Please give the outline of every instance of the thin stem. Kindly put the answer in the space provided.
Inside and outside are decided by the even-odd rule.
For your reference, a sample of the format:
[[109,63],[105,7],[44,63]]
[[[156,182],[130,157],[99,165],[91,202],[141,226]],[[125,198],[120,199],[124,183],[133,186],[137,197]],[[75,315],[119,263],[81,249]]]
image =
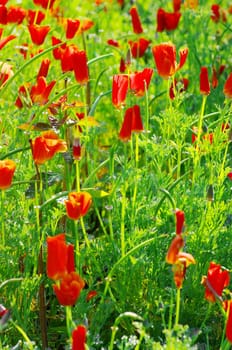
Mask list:
[[90,247],[90,243],[85,227],[83,217],[80,217],[80,222],[84,238],[86,244],[89,249]]
[[176,314],[175,321],[175,325],[178,325],[179,321],[180,309],[180,301],[181,293],[180,295],[181,288],[177,288],[176,297]]
[[77,192],[80,192],[80,176],[79,161],[77,160],[75,161],[76,175],[76,188]]
[[72,330],[74,327],[73,321],[72,318],[72,310],[71,306],[67,306],[65,307],[66,317],[66,325],[68,336],[71,337],[72,331]]
[[1,190],[1,221],[2,219],[1,223],[1,227],[2,245],[4,249],[5,241],[5,225],[4,214],[4,210],[5,194],[5,190]]
[[121,204],[121,237],[121,252],[122,258],[125,254],[125,221],[126,203],[126,191],[124,187],[121,191],[122,195]]
[[78,222],[77,220],[73,220],[74,229],[75,243],[75,258],[76,268],[79,273],[80,271],[80,254],[79,237]]

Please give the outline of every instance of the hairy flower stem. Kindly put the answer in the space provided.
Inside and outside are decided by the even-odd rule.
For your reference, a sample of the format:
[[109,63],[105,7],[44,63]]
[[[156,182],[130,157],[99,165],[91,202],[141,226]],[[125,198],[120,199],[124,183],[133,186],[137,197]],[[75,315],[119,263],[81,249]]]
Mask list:
[[178,325],[179,321],[180,309],[180,305],[181,293],[180,295],[181,288],[177,288],[176,297],[176,310],[175,321],[175,325]]

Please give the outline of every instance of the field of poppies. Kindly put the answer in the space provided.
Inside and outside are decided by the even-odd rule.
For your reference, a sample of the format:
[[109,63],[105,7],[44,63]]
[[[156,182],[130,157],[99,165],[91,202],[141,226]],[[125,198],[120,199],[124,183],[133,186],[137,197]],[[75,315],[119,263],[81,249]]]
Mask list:
[[0,0],[0,349],[111,350],[186,350],[227,350],[232,348],[232,286],[230,280],[232,268],[232,132],[231,121],[232,107],[232,1],[189,0],[157,1],[101,0],[75,1],[53,0],[36,0],[14,1]]

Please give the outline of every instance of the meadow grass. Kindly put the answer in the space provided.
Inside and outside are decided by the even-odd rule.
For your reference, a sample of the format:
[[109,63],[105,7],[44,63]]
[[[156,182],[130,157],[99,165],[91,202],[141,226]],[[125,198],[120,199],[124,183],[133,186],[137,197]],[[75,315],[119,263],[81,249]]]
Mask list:
[[[14,74],[0,89],[0,160],[11,159],[17,164],[12,184],[6,191],[1,189],[0,244],[0,303],[11,311],[11,318],[4,324],[0,324],[0,349],[45,349],[42,339],[45,328],[41,327],[41,285],[45,292],[46,340],[50,349],[71,349],[67,323],[67,310],[59,304],[52,288],[53,283],[46,275],[47,247],[45,238],[65,232],[67,241],[75,246],[76,269],[86,284],[71,312],[72,324],[84,324],[87,330],[88,349],[148,349],[229,349],[230,345],[225,336],[225,318],[220,303],[210,303],[204,297],[205,289],[201,282],[212,260],[230,272],[232,265],[231,225],[232,221],[231,200],[231,181],[228,175],[231,170],[231,128],[222,131],[222,124],[230,124],[232,102],[224,97],[223,86],[232,69],[230,46],[231,42],[232,16],[228,11],[230,3],[225,0],[218,2],[227,15],[227,21],[215,23],[211,18],[211,1],[200,1],[195,10],[181,5],[181,17],[178,27],[172,31],[156,32],[156,16],[158,8],[163,7],[166,11],[173,12],[172,1],[134,1],[140,16],[144,32],[140,35],[133,33],[129,11],[133,3],[129,1],[121,8],[117,1],[106,1],[98,6],[92,1],[59,2],[59,17],[28,0],[17,4],[26,9],[43,10],[46,16],[42,23],[50,25],[51,29],[42,46],[32,45],[25,18],[22,24],[9,23],[4,26],[3,37],[13,34],[17,37],[2,48],[0,61],[10,63]],[[119,74],[120,58],[128,58],[128,40],[135,40],[139,37],[146,37],[151,42],[143,57],[131,59],[130,72],[142,71],[146,67],[154,69],[150,85],[141,98],[128,91],[124,107],[117,109],[112,103],[112,81],[114,75]],[[72,71],[62,72],[60,62],[53,57],[52,35],[68,42],[61,18],[92,19],[94,26],[69,41],[88,54],[89,84],[79,85]],[[177,93],[173,101],[168,95],[172,80],[159,77],[152,53],[152,46],[171,41],[177,47],[177,63],[179,48],[188,47],[189,51],[186,63],[174,76],[178,79],[185,77],[190,80],[187,90]],[[172,266],[166,262],[165,258],[171,242],[176,235],[176,223],[175,212],[178,207],[185,215],[185,251],[192,254],[196,262],[188,267],[182,288],[176,288],[173,278]],[[15,107],[19,86],[29,83],[34,84],[41,62],[45,57],[51,60],[47,81],[57,80],[46,104],[31,103],[26,95],[23,109]],[[66,153],[59,153],[42,165],[34,166],[30,143],[46,129],[53,129],[68,145]],[[88,191],[92,197],[92,205],[84,217],[76,221],[67,217],[64,203],[69,191]],[[130,141],[122,142],[118,136],[126,109],[136,104],[140,107],[145,132],[133,133]],[[208,68],[210,81],[213,67],[218,70],[221,65],[226,65],[218,80],[218,86],[207,96],[200,94],[200,71],[203,66]],[[81,160],[73,160],[72,149],[75,128],[78,122],[83,132],[78,134],[82,148]],[[66,93],[68,101],[57,108],[57,112],[54,116],[48,108]],[[191,143],[194,126],[203,131],[204,138],[197,132],[197,144]],[[18,50],[25,42],[29,45],[26,60]],[[231,299],[230,285],[224,290],[223,299]],[[117,40],[120,46],[114,47],[107,44],[108,39]],[[97,295],[86,302],[88,292],[95,290]],[[85,120],[78,121],[76,113],[84,113]],[[207,137],[213,133],[213,143]],[[9,6],[16,3],[9,1]]]

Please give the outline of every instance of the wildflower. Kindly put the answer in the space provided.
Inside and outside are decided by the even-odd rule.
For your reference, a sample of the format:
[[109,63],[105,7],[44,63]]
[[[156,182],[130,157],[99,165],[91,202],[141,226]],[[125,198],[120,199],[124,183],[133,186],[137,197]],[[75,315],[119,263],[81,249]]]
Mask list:
[[144,38],[140,38],[136,41],[133,41],[129,40],[128,42],[130,46],[132,57],[136,59],[136,58],[141,57],[145,54],[145,52],[147,49],[151,41]]
[[66,45],[64,49],[60,48],[61,52],[60,50],[61,56],[60,55],[61,62],[61,67],[63,74],[64,72],[73,71],[74,69],[74,54],[79,51],[78,50],[77,46],[74,44],[70,44],[72,45]]
[[174,79],[174,85],[172,81],[169,91],[169,97],[172,99],[176,98],[175,97],[175,93],[181,93],[187,90],[189,84],[189,80],[187,78],[183,78],[178,81],[177,79]]
[[170,264],[174,264],[177,260],[178,253],[180,252],[181,248],[183,248],[184,244],[184,240],[181,234],[177,234],[172,241],[170,246],[166,255],[166,262]]
[[69,273],[64,274],[57,284],[53,285],[53,289],[60,304],[60,305],[67,306],[71,306],[75,305],[76,302],[79,297],[80,293],[83,288],[85,284],[81,277],[74,271]]
[[72,19],[68,18],[70,19],[67,19],[66,37],[68,39],[72,39],[75,35],[77,32],[80,26],[80,20],[76,19],[77,20]]
[[75,271],[74,256],[74,246],[71,244],[66,244],[65,239],[65,234],[59,234],[52,237],[47,237],[47,276],[51,279],[55,280],[59,280],[65,273],[70,273]]
[[7,14],[7,23],[12,23],[21,24],[26,16],[26,10],[25,10],[21,7],[11,5],[8,9]]
[[227,18],[226,20],[226,15],[225,11],[220,8],[220,5],[216,4],[213,4],[211,7],[211,14],[212,12],[211,16],[210,16],[213,21],[217,23],[218,22],[221,20],[224,22],[226,22]]
[[180,50],[179,55],[180,53],[180,60],[179,64],[177,64],[176,59],[176,48],[174,44],[170,43],[163,43],[153,47],[152,50],[158,73],[162,78],[167,79],[172,76],[181,68],[182,68],[186,61],[188,53],[188,48],[183,48],[185,49]]
[[40,25],[43,20],[44,20],[45,16],[45,15],[42,11],[38,10],[37,11],[29,9],[27,13],[27,20],[29,25],[31,25],[35,24]]
[[4,24],[3,25],[7,24],[7,8],[4,4],[0,4],[0,24]]
[[125,113],[123,123],[121,127],[121,129],[119,133],[119,138],[123,141],[127,141],[131,139],[132,132],[141,132],[144,130],[140,111],[140,107],[138,105],[134,105],[133,107],[127,109]]
[[184,226],[185,216],[184,212],[178,209],[175,210],[176,224],[176,233],[177,235],[182,233],[183,231]]
[[94,22],[92,20],[88,19],[83,19],[81,22],[80,28],[80,32],[78,33],[82,33],[88,30],[94,26]]
[[97,291],[93,290],[89,291],[86,297],[86,301],[88,302],[98,294]]
[[201,94],[205,95],[209,95],[210,93],[210,87],[208,75],[208,71],[207,67],[201,67],[200,78],[200,90]]
[[65,152],[67,149],[67,145],[65,141],[61,139],[60,140],[58,136],[55,132],[51,131],[46,131],[40,134],[42,135],[37,137],[32,141],[32,151],[34,162],[39,165],[45,163],[46,161],[51,159],[57,153],[61,152]]
[[223,91],[226,98],[232,98],[232,73],[230,73],[230,74],[226,81],[224,85]]
[[30,24],[32,25],[28,25],[28,29],[31,37],[32,42],[36,45],[38,45],[38,46],[43,44],[47,35],[50,30],[50,25],[42,26],[35,24]]
[[112,93],[112,102],[115,107],[119,108],[123,105],[124,105],[128,89],[129,83],[129,79],[127,75],[122,74],[120,75],[115,75],[113,76]]
[[225,310],[227,313],[226,330],[226,337],[229,342],[232,343],[232,300],[225,300],[227,301],[223,302],[223,306]]
[[7,63],[4,63],[0,61],[0,88],[4,86],[8,79],[12,77],[14,74],[12,68],[12,66]]
[[87,192],[70,192],[68,195],[68,200],[65,201],[66,208],[66,212],[68,217],[73,220],[77,220],[81,217],[85,216],[87,213],[92,203],[92,199],[91,195]]
[[37,80],[40,76],[47,77],[48,72],[50,64],[51,63],[49,59],[47,58],[46,58],[42,60],[39,71],[37,75]]
[[47,8],[51,9],[53,6],[55,2],[55,0],[33,0],[33,1],[35,5],[39,5],[43,7],[45,9],[49,9]]
[[85,345],[86,341],[86,329],[83,325],[79,325],[73,330],[72,335],[72,350],[84,350],[86,349]]
[[74,53],[73,58],[74,72],[76,81],[80,84],[84,84],[88,82],[89,78],[89,74],[88,69],[86,52],[83,49],[82,51],[78,51]]
[[179,23],[179,21],[181,17],[181,13],[179,12],[169,13],[171,12],[166,12],[163,8],[159,8],[157,12],[157,26],[156,31],[159,32],[163,32],[164,30],[171,31],[176,29]]
[[135,34],[141,34],[143,31],[142,25],[140,19],[137,8],[136,6],[132,6],[129,12],[130,13],[132,22],[133,30]]
[[130,81],[129,79],[130,84],[130,88],[135,95],[138,96],[143,96],[148,88],[150,84],[151,79],[153,74],[153,69],[149,68],[145,68],[143,71],[134,73],[130,75]]
[[205,298],[210,302],[216,302],[217,299],[222,300],[222,295],[223,289],[229,285],[230,277],[229,273],[227,270],[223,270],[220,265],[213,262],[210,262],[210,266],[209,267],[207,276],[203,276],[201,284],[205,287]]
[[16,166],[15,162],[9,159],[4,159],[6,160],[0,160],[0,189],[3,190],[4,190],[10,187],[11,186],[15,170],[16,170]]
[[182,252],[184,253],[179,253],[176,261],[172,268],[174,276],[174,281],[177,288],[182,288],[183,282],[185,278],[187,267],[191,264],[195,264],[195,260],[191,254],[186,253]]
[[39,76],[37,79],[37,83],[31,87],[30,94],[31,99],[34,104],[36,103],[40,105],[42,105],[47,104],[50,93],[56,82],[55,80],[51,81],[48,85],[44,76]]
[[61,59],[63,52],[65,49],[67,45],[65,44],[67,43],[61,43],[63,42],[59,39],[53,36],[52,37],[52,45],[55,46],[59,44],[61,45],[53,49],[53,57],[57,60]]

